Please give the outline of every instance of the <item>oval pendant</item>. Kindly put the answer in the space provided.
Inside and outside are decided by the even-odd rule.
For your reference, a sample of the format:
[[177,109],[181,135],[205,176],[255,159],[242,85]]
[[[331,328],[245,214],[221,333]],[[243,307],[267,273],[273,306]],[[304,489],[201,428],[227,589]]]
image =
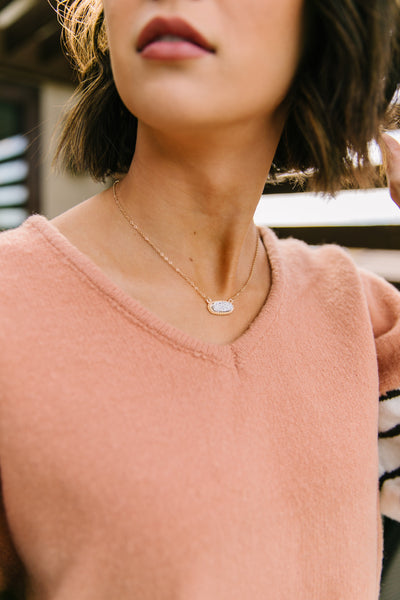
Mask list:
[[207,303],[207,307],[210,313],[214,315],[227,315],[232,313],[234,309],[234,306],[232,301],[217,300],[219,301],[211,301]]

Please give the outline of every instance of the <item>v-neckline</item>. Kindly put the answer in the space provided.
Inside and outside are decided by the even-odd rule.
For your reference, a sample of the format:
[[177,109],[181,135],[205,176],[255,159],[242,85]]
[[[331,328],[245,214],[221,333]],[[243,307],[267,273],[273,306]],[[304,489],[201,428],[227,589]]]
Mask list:
[[80,250],[54,225],[44,215],[34,214],[27,219],[23,226],[32,227],[39,231],[50,245],[67,259],[66,264],[75,269],[104,296],[116,303],[123,313],[141,324],[149,331],[178,347],[200,357],[229,366],[241,366],[250,359],[256,347],[262,340],[275,320],[284,297],[285,278],[278,240],[273,232],[267,227],[260,227],[261,238],[266,249],[270,265],[271,281],[269,293],[260,311],[242,334],[230,343],[224,344],[209,343],[194,337],[159,317],[120,287],[87,255]]

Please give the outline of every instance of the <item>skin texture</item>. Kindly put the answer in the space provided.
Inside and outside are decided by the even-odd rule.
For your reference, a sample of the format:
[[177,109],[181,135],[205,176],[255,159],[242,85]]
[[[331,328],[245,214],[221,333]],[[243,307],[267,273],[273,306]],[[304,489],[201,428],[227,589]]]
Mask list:
[[[298,61],[301,28],[302,0],[281,0],[279,4],[270,0],[247,0],[245,4],[239,0],[199,0],[183,1],[103,0],[114,78],[119,94],[129,110],[150,127],[170,135],[172,131],[198,130],[199,125],[204,135],[210,130],[227,128],[236,123],[248,123],[252,121],[262,127],[266,118],[275,119],[275,111],[285,97]],[[170,62],[167,66],[144,60],[135,50],[139,33],[152,18],[159,15],[166,16],[179,15],[193,25],[215,46],[215,52],[199,60]]]
[[[115,82],[122,100],[139,121],[135,155],[130,170],[118,186],[119,199],[133,219],[164,253],[212,299],[226,299],[239,290],[248,277],[258,233],[252,219],[281,134],[286,115],[285,100],[301,56],[304,0],[141,0],[104,0],[107,33]],[[252,278],[243,295],[239,297],[233,315],[221,318],[210,315],[203,301],[130,227],[116,208],[110,189],[52,220],[53,224],[82,251],[92,258],[114,282],[161,318],[194,337],[216,344],[227,344],[238,338],[254,319],[267,298],[271,283],[268,259],[261,243]],[[136,50],[137,39],[144,26],[157,16],[179,16],[198,30],[215,47],[215,52],[197,59],[163,62],[144,59]]]
[[[120,187],[120,193],[148,234],[158,240],[167,253],[175,250],[177,237],[181,238],[186,251],[177,254],[181,267],[184,253],[196,256],[198,268],[192,275],[202,287],[211,285],[225,296],[238,288],[243,276],[236,277],[240,253],[245,252],[244,269],[248,270],[254,246],[255,233],[251,221],[282,130],[286,112],[282,104],[290,86],[300,55],[302,20],[302,0],[284,0],[278,4],[272,0],[250,0],[244,4],[241,0],[197,0],[185,1],[105,0],[104,6],[114,79],[121,98],[129,110],[139,118],[138,140],[132,168]],[[173,61],[169,63],[145,60],[135,49],[140,32],[155,16],[180,16],[201,32],[215,46],[215,53],[196,60]],[[176,231],[173,249],[153,218],[161,212],[161,221]],[[197,240],[190,240],[189,233],[198,230]]]
[[387,134],[383,135],[387,151],[387,174],[391,196],[394,202],[400,207],[400,145],[394,138]]

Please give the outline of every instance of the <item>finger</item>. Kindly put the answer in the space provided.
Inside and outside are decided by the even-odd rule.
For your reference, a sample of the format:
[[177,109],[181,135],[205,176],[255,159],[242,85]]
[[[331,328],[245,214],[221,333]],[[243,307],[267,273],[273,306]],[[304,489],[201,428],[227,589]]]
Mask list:
[[387,177],[391,196],[395,203],[400,207],[400,144],[391,136],[385,133],[382,137],[387,151]]

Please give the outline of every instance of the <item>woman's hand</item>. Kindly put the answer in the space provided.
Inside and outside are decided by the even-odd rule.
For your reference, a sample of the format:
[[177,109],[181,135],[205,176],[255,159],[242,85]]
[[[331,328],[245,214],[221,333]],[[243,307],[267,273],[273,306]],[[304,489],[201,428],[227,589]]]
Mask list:
[[391,136],[387,134],[383,134],[383,139],[387,149],[387,175],[390,193],[392,198],[396,204],[400,207],[400,144]]

